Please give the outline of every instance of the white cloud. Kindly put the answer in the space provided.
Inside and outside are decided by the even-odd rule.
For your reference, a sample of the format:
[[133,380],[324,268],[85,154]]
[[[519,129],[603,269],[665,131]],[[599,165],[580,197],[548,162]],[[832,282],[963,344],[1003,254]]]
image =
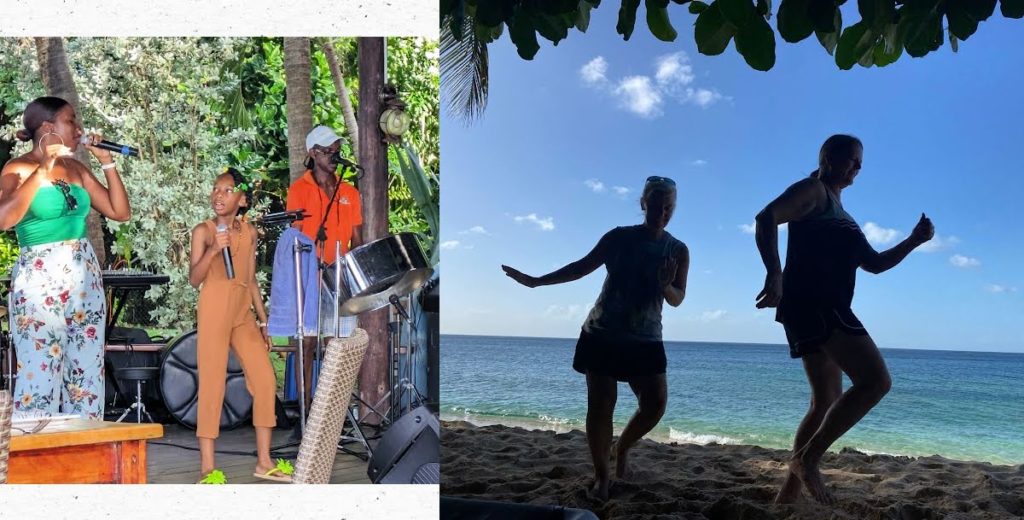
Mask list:
[[663,102],[663,97],[656,87],[652,84],[650,78],[646,76],[631,76],[622,79],[614,90],[614,94],[618,97],[620,105],[633,113],[645,118],[654,118],[662,114],[660,106]]
[[519,223],[526,222],[530,222],[536,224],[542,231],[550,231],[556,229],[552,217],[538,217],[536,213],[531,213],[524,216],[515,216],[514,220]]
[[[737,227],[745,234],[755,234],[756,230],[756,220],[750,224],[742,224]],[[779,234],[784,233],[788,231],[788,223],[783,223],[785,224],[780,225],[778,231]]]
[[692,67],[689,63],[688,57],[684,51],[658,57],[655,62],[656,66],[656,72],[655,77],[658,84],[670,89],[677,85],[685,86],[693,82],[695,78]]
[[882,227],[872,222],[868,222],[861,228],[869,243],[875,247],[882,246],[892,243],[898,239],[902,234],[900,231]]
[[935,252],[951,247],[959,243],[960,239],[955,236],[948,236],[944,237],[936,235],[929,241],[917,248],[916,251],[919,251],[928,253]]
[[1013,292],[1017,292],[1017,287],[1009,287],[1004,285],[998,284],[990,284],[986,286],[986,290],[991,293],[999,294],[1000,293]]
[[607,74],[609,65],[603,56],[597,56],[585,64],[578,71],[585,86],[616,98],[619,106],[641,117],[650,119],[662,115],[666,99],[671,98],[682,104],[691,104],[705,109],[721,100],[730,98],[721,94],[716,90],[695,85],[696,74],[685,51],[660,56],[655,59],[653,75],[635,75],[610,79]]
[[702,159],[693,160],[690,164],[694,166],[703,166],[707,165],[707,161]]
[[727,310],[717,309],[719,310],[708,311],[704,311],[699,318],[700,321],[705,322],[709,322],[718,320],[722,318],[727,314]]
[[582,305],[578,304],[562,305],[553,304],[548,306],[543,315],[546,317],[562,320],[570,320],[575,321],[583,319],[589,311],[592,304]]
[[605,59],[601,56],[598,56],[580,68],[580,74],[584,82],[590,85],[595,85],[602,84],[607,82],[606,74],[608,65]]
[[707,108],[723,98],[721,94],[716,91],[702,88],[686,88],[686,94],[685,101],[692,103],[702,108]]
[[596,179],[587,179],[584,183],[586,186],[596,193],[600,193],[605,191],[605,185],[600,181]]
[[460,242],[456,240],[447,240],[449,241],[444,241],[440,243],[439,248],[442,250],[451,250],[455,249],[459,247]]
[[629,188],[621,186],[613,186],[612,190],[618,195],[623,196],[627,195],[631,190]]
[[490,235],[483,226],[479,226],[474,226],[466,230],[460,231],[459,230],[459,234],[464,235],[471,234]]
[[977,267],[981,265],[981,263],[978,259],[958,254],[954,254],[949,260],[951,264],[957,267],[962,268],[968,268]]

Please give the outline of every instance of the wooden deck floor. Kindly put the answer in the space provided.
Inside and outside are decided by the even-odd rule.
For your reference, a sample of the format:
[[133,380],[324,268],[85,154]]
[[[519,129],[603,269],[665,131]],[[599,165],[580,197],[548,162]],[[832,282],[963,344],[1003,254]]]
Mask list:
[[[198,446],[194,431],[175,424],[166,424],[164,437],[147,443],[147,470],[149,483],[164,484],[191,484],[198,481],[200,468]],[[222,431],[217,443],[217,465],[226,475],[229,484],[274,483],[258,479],[252,475],[256,463],[255,450],[255,434],[252,426],[243,426],[231,431]],[[336,456],[330,484],[370,484],[367,474],[367,463],[358,457],[338,451]],[[292,434],[291,430],[274,429],[272,445],[275,449],[288,443]],[[298,450],[297,446],[281,449],[281,453],[292,453],[284,458],[294,461]],[[247,455],[221,453],[221,451],[251,453]],[[185,446],[190,449],[166,444]],[[357,444],[348,444],[355,449]]]

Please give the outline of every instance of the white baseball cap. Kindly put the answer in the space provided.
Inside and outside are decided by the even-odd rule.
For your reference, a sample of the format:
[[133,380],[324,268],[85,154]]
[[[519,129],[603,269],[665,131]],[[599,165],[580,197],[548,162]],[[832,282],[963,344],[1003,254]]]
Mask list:
[[335,130],[323,125],[321,125],[314,128],[307,134],[306,141],[306,145],[307,151],[318,145],[323,147],[327,147],[331,145],[335,142],[341,139],[334,131]]

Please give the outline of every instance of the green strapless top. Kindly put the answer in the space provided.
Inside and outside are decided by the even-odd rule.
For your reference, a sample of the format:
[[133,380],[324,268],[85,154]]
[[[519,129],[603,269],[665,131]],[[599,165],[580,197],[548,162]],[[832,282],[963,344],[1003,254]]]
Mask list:
[[33,199],[26,214],[15,227],[19,246],[33,246],[61,241],[78,239],[86,237],[86,217],[90,209],[91,201],[87,191],[81,186],[70,184],[70,192],[77,202],[77,208],[73,211],[68,209],[62,190],[55,185],[40,187]]

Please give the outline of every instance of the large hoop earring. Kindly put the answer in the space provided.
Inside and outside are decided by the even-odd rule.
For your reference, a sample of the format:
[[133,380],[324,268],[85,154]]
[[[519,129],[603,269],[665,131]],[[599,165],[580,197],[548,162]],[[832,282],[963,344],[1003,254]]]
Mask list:
[[61,142],[61,146],[66,146],[61,136],[55,132],[50,132],[44,133],[39,139],[40,144],[43,139],[44,138],[49,135],[55,135],[59,138]]

